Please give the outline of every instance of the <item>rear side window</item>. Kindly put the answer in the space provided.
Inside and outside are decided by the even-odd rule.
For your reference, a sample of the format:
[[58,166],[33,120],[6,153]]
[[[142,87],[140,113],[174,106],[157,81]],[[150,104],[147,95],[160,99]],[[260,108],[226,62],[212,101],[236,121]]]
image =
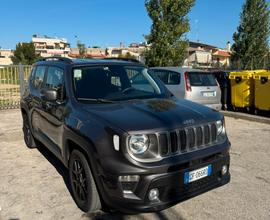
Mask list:
[[209,73],[197,72],[189,72],[188,74],[191,86],[217,86],[217,83],[215,78],[213,74]]
[[45,72],[46,71],[46,67],[44,66],[37,66],[36,69],[35,74],[32,80],[33,85],[36,89],[41,88],[41,87],[43,83]]
[[152,70],[156,75],[157,76],[159,77],[161,81],[167,85],[176,85],[180,84],[180,74],[175,72],[163,70]]

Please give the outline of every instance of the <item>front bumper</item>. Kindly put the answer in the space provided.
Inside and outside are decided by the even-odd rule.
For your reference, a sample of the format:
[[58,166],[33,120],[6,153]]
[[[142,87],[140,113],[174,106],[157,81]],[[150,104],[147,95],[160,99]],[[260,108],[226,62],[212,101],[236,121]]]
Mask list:
[[[221,174],[222,165],[227,165],[229,168],[230,158],[228,151],[217,153],[188,162],[190,163],[179,164],[168,168],[167,172],[164,173],[140,174],[140,180],[133,191],[133,196],[129,197],[125,196],[121,183],[118,182],[118,176],[110,175],[103,176],[102,181],[106,196],[103,198],[107,205],[123,212],[128,213],[132,213],[153,212],[162,210],[170,207],[180,202],[196,196],[215,188],[224,185],[230,181],[230,175],[229,171],[224,175]],[[212,164],[212,175],[188,184],[184,184],[184,172],[195,170]],[[159,201],[155,202],[151,202],[148,198],[148,193],[152,188],[157,188],[159,191]]]

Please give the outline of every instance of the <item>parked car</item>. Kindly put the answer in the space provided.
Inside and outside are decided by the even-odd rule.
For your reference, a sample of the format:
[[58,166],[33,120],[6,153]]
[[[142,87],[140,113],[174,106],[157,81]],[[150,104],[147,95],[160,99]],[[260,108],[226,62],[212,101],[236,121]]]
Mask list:
[[216,110],[221,110],[221,93],[220,88],[212,73],[200,70],[175,67],[154,67],[156,68],[151,68],[152,72],[162,80],[165,84],[168,89],[178,98],[182,98],[205,105]]
[[102,209],[106,211],[117,210],[127,213],[151,212],[165,209],[187,199],[228,183],[230,179],[229,167],[230,163],[230,144],[225,131],[224,117],[220,113],[198,104],[185,100],[178,100],[171,94],[160,80],[150,74],[148,69],[142,64],[135,62],[119,60],[73,60],[65,58],[45,58],[34,64],[27,89],[21,100],[21,109],[23,120],[24,139],[27,147],[34,148],[38,142],[46,146],[68,169],[72,194],[77,206],[85,212],[92,212]]

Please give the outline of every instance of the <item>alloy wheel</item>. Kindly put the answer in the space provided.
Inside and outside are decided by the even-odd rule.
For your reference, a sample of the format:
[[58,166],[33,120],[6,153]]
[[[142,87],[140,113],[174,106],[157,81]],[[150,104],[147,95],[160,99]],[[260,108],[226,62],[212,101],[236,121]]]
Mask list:
[[80,160],[77,159],[73,161],[72,168],[72,182],[74,190],[78,198],[83,202],[87,201],[87,180],[85,171],[83,166]]

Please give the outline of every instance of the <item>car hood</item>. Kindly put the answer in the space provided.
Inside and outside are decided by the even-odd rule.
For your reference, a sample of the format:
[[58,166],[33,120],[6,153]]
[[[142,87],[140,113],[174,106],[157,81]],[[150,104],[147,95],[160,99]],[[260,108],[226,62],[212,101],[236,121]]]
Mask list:
[[160,130],[168,130],[190,125],[199,124],[211,121],[219,120],[222,118],[221,114],[207,107],[187,100],[161,99],[151,99],[147,100],[138,100],[122,102],[111,104],[85,105],[84,109],[92,115],[94,115],[100,119],[105,120],[108,124],[130,133],[138,131],[151,130],[156,132]]

